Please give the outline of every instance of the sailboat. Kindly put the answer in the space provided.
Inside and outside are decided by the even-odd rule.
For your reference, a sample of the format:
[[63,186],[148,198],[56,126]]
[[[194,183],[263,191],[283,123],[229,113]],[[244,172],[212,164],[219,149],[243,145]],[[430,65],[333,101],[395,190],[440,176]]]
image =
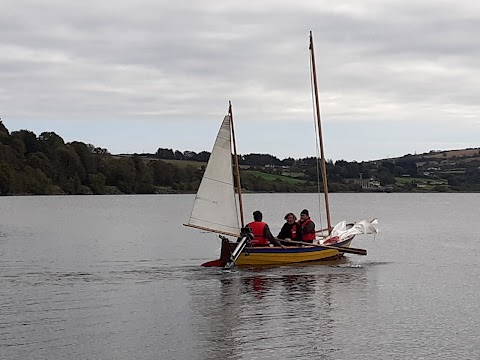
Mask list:
[[[222,240],[222,245],[219,259],[202,264],[202,266],[218,266],[228,269],[235,265],[242,266],[277,265],[336,259],[347,253],[366,255],[366,250],[362,249],[351,248],[350,245],[356,234],[377,233],[376,220],[370,222],[364,221],[354,224],[348,224],[344,221],[332,228],[330,217],[326,168],[322,137],[314,52],[312,35],[310,31],[310,47],[312,72],[315,95],[314,101],[316,110],[317,128],[319,139],[322,176],[324,187],[325,204],[327,217],[327,228],[322,236],[323,240],[313,244],[291,241],[289,247],[265,246],[251,246],[250,241],[254,239],[251,229],[245,226],[243,214],[243,205],[232,108],[229,102],[228,114],[223,119],[201,182],[195,198],[194,205],[187,226],[209,232],[217,233]],[[235,190],[232,159],[232,144],[237,184],[238,202]],[[227,236],[234,238],[232,242]]]

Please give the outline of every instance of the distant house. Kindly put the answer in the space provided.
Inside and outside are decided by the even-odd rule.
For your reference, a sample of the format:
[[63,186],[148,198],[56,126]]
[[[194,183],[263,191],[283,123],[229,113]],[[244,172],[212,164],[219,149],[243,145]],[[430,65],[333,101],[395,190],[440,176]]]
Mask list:
[[356,184],[360,185],[363,189],[366,189],[370,187],[370,180],[368,179],[353,179],[353,183]]
[[273,168],[271,169],[279,168],[284,169],[288,169],[291,167],[288,165],[277,165],[271,164],[267,164],[263,167],[268,168]]
[[362,188],[363,189],[368,189],[375,188],[380,186],[380,183],[372,178],[370,179],[366,179],[355,178],[351,179],[345,179],[347,183],[351,183],[360,185]]

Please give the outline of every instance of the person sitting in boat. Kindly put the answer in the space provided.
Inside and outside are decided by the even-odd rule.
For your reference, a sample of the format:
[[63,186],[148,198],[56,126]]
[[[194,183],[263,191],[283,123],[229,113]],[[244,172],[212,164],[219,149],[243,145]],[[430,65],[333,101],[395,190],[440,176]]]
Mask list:
[[297,217],[292,213],[288,213],[284,218],[286,221],[277,237],[279,239],[288,239],[296,241],[303,241],[302,234],[302,230],[301,226],[297,222]]
[[302,231],[303,242],[314,243],[312,242],[316,239],[315,226],[314,222],[310,219],[309,215],[309,211],[307,209],[303,209],[300,215],[300,219],[297,224],[301,227]]
[[268,224],[262,221],[263,217],[262,213],[257,210],[253,214],[254,221],[246,225],[251,228],[254,236],[254,239],[249,243],[253,246],[267,246],[271,243],[276,246],[283,247],[277,239],[275,239],[270,230]]

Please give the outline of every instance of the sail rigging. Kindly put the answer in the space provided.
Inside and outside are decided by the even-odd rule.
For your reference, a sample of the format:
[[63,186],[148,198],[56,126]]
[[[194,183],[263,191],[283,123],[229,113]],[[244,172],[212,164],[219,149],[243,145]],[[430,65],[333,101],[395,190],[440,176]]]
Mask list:
[[328,193],[328,186],[326,170],[326,164],[324,152],[323,138],[322,131],[320,113],[320,109],[318,93],[318,88],[316,71],[315,56],[314,51],[313,36],[310,30],[310,43],[309,47],[311,55],[311,63],[313,82],[314,86],[315,104],[318,136],[320,148],[321,164],[321,168],[322,178],[324,186],[324,192],[326,213],[328,230],[330,232],[332,228],[330,216],[329,202]]
[[232,107],[230,100],[229,103],[228,115],[230,116],[231,124],[231,131],[233,139],[234,158],[235,166],[235,171],[237,183],[237,188],[240,214],[240,218],[242,229],[245,225],[244,219],[243,204],[242,199],[241,184],[240,169],[238,159],[236,143],[235,130]]
[[231,145],[232,141],[231,130],[231,118],[228,114],[223,121],[214,144],[203,178],[199,187],[190,218],[187,225],[193,227],[213,232],[235,236],[239,236],[240,230],[235,195],[232,167],[232,160]]

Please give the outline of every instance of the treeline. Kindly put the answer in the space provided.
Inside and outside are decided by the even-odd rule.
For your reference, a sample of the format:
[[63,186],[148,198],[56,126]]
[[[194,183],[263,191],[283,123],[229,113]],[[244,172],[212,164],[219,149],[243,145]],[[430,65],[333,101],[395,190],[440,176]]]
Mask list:
[[[276,175],[281,175],[286,171],[289,173],[301,173],[300,178],[309,182],[306,184],[308,191],[312,190],[312,181],[315,188],[318,177],[316,157],[308,157],[297,159],[289,157],[282,160],[272,155],[268,154],[251,153],[244,155],[238,154],[239,165],[247,167],[251,170],[256,170]],[[337,189],[346,189],[339,184],[345,184],[348,179],[363,177],[368,178],[378,174],[384,184],[391,184],[395,182],[393,173],[390,170],[389,163],[384,166],[369,162],[349,162],[342,160],[334,162],[330,160],[327,163],[328,180],[332,183],[329,185],[337,184],[337,186],[333,186],[333,192]],[[145,156],[153,156],[160,159],[173,160],[185,160],[203,162],[208,161],[210,153],[205,151],[198,153],[191,151],[186,151],[182,152],[178,150],[159,148],[156,154],[145,154]],[[245,181],[242,175],[242,185],[246,184],[246,189],[254,191],[269,191],[269,189],[265,189],[262,179],[254,176],[245,176]],[[401,172],[410,173],[414,176],[414,172],[410,170],[415,167],[415,162],[399,163],[409,170],[407,171],[402,169]],[[304,186],[292,187],[300,191]],[[358,188],[352,186],[352,191]],[[262,190],[257,189],[258,185]]]
[[[297,179],[305,181],[300,184],[283,181],[281,177],[270,180],[258,175],[241,173],[242,188],[248,191],[257,192],[316,192],[318,187],[317,157],[309,157],[297,159],[289,157],[282,160],[270,154],[251,153],[244,155],[238,154],[239,165],[250,170],[276,175],[281,175],[285,173],[296,174]],[[327,169],[329,184],[329,190],[333,192],[348,191],[364,191],[360,185],[348,182],[346,178],[357,178],[361,175],[370,176],[378,172],[378,167],[368,163],[347,162],[342,160],[334,163],[330,160],[327,164]],[[191,151],[182,151],[160,147],[155,154],[142,154],[146,157],[154,157],[165,160],[184,160],[202,162],[207,162],[211,153],[204,151],[198,153]],[[395,183],[394,177],[386,171],[381,171],[382,178],[386,184]],[[320,190],[324,188],[320,178]],[[184,188],[188,184],[181,184]]]
[[[394,162],[384,161],[379,164],[371,162],[349,162],[342,160],[334,162],[330,160],[327,164],[328,179],[336,183],[343,183],[346,179],[359,178],[360,174],[364,178],[369,178],[378,174],[383,184],[391,184],[395,183],[394,176],[399,176],[406,174],[413,176],[417,176],[415,161],[407,159]],[[247,166],[252,169],[275,173],[279,175],[286,169],[292,173],[300,172],[305,173],[304,180],[317,181],[317,157],[308,157],[297,159],[289,157],[282,160],[270,154],[263,154],[253,153],[244,155],[239,154],[238,158],[240,165]],[[145,154],[145,156],[153,156],[160,159],[171,160],[185,160],[203,162],[207,162],[210,156],[209,152],[203,151],[197,154],[193,151],[186,151],[182,152],[178,150],[159,148],[156,154]]]
[[[144,156],[151,156],[166,160],[185,160],[203,162],[207,162],[210,156],[210,152],[204,151],[198,153],[188,150],[183,152],[176,150],[165,148],[159,148],[155,154],[144,154]],[[292,166],[296,161],[292,158],[288,158],[281,160],[276,157],[269,154],[261,154],[251,153],[253,154],[239,155],[239,165],[259,166],[263,167],[268,165],[279,166]],[[305,161],[307,159],[300,159],[299,162]],[[306,158],[309,159],[316,159],[314,158]]]
[[[55,132],[44,132],[39,135],[27,130],[9,132],[0,120],[0,195],[29,194],[145,194],[177,192],[195,192],[198,188],[210,153],[205,151],[199,153],[159,148],[156,154],[124,155],[110,155],[107,149],[77,141],[67,143]],[[431,159],[427,156],[407,155],[400,159],[367,162],[327,161],[327,170],[330,192],[373,191],[387,188],[391,191],[417,191],[418,178],[428,178],[444,181],[440,185],[430,186],[430,191],[480,191],[480,158],[454,161],[442,160],[441,169],[427,177],[425,173],[440,160]],[[324,188],[318,178],[317,160],[314,156],[300,159],[287,158],[282,160],[268,154],[239,155],[239,162],[243,169],[250,170],[241,172],[242,189],[254,192],[315,192]],[[373,179],[381,188],[367,190],[360,184],[359,179]],[[411,177],[412,181],[402,182],[397,180]],[[462,169],[457,168],[461,162]]]
[[[471,156],[457,157],[449,161],[445,160],[448,151],[443,153],[443,158],[439,160],[435,155],[443,152],[435,151],[420,155],[408,154],[400,158],[365,162],[339,160],[335,162],[327,161],[327,170],[329,185],[329,191],[335,192],[350,191],[358,192],[363,191],[415,191],[421,189],[422,178],[428,185],[428,181],[443,181],[442,185],[428,186],[427,191],[480,191],[480,158]],[[291,192],[306,192],[317,191],[318,174],[316,157],[308,157],[300,159],[286,158],[282,160],[272,155],[252,153],[245,155],[239,155],[239,164],[244,167],[275,175],[295,174],[296,178],[305,180],[304,184],[293,184],[277,178],[272,181],[267,180],[263,177],[250,174],[242,176],[242,188],[252,191]],[[162,148],[159,148],[156,154],[150,154],[160,159],[185,160],[203,162],[207,161],[211,153],[204,151],[199,153]],[[378,187],[367,190],[353,179],[371,179],[378,183]],[[441,162],[441,169],[430,173],[429,168],[438,166]],[[411,181],[398,181],[399,178],[412,179]],[[320,178],[320,188],[324,187]],[[460,166],[462,171],[457,171]]]
[[[67,143],[55,132],[44,132],[37,136],[33,131],[23,130],[10,132],[0,120],[0,195],[13,195],[32,194],[37,195],[60,194],[146,194],[176,192],[194,192],[198,189],[205,167],[205,163],[210,156],[209,152],[194,153],[161,149],[155,154],[150,154],[117,156],[109,154],[107,149],[77,141]],[[270,155],[260,154],[249,154],[240,157],[240,162],[244,165],[250,165],[253,170],[258,169],[273,175],[282,171],[278,168],[264,168],[274,160],[274,164],[290,164],[293,170],[302,172],[303,183],[294,183],[283,181],[279,178],[272,181],[253,174],[242,173],[242,188],[248,191],[271,192],[313,192],[317,190],[314,158],[298,160],[288,159],[283,162]],[[355,187],[333,183],[329,185],[333,191],[359,190]],[[187,162],[168,162],[172,160],[184,160],[199,161],[195,167]],[[153,160],[148,155],[152,155],[159,160]]]
[[167,163],[163,161],[146,161],[138,156],[119,157],[110,155],[106,149],[76,141],[67,143],[58,135],[53,132],[44,132],[39,135],[27,130],[13,131],[11,134],[0,120],[0,195],[17,194],[34,194],[38,195],[51,194],[144,194],[173,191],[193,191],[197,188],[203,173],[203,169],[190,166],[182,167]]

